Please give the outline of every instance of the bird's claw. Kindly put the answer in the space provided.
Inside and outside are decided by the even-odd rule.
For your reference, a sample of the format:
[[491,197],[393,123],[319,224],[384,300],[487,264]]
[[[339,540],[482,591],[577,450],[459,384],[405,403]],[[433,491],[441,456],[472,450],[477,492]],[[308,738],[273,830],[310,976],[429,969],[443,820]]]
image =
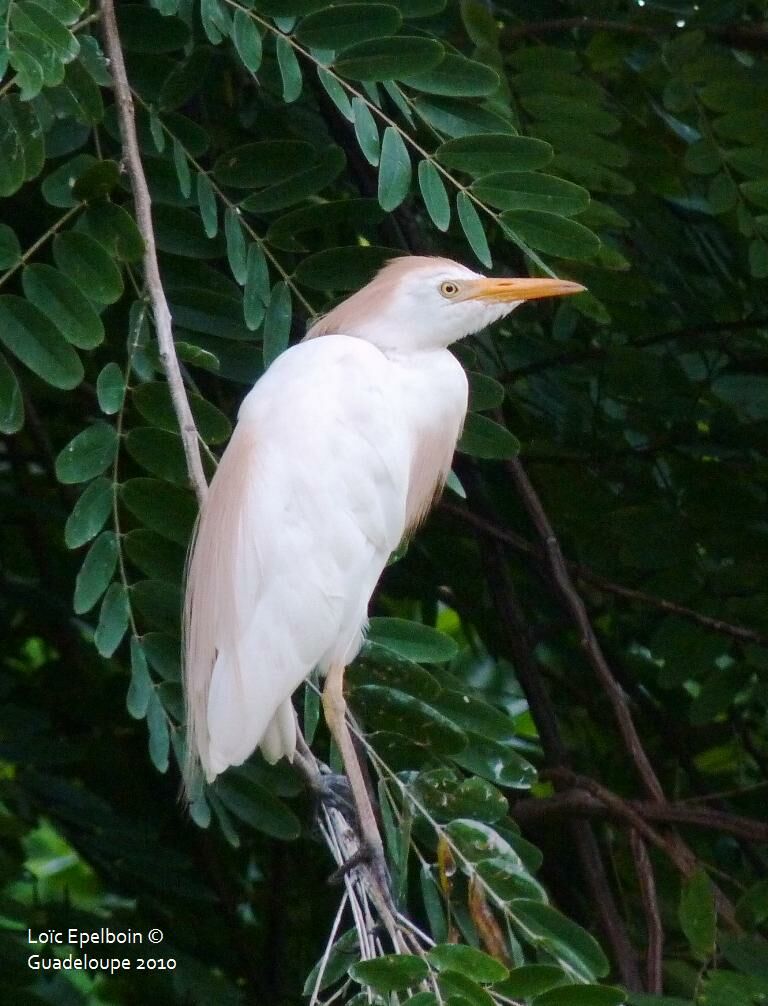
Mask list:
[[317,803],[316,816],[322,804],[337,809],[346,819],[356,821],[357,814],[349,782],[346,775],[333,773],[322,773],[313,786],[314,796]]

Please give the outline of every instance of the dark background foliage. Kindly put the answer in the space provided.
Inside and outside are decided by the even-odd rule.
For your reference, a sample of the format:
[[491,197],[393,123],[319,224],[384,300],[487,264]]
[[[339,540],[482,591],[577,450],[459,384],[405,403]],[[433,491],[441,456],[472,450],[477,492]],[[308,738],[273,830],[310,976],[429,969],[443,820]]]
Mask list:
[[[313,966],[333,941],[320,1001],[477,1004],[747,1006],[768,996],[766,838],[768,658],[766,485],[768,434],[768,102],[766,6],[742,1],[493,3],[416,0],[331,5],[323,0],[150,0],[116,4],[165,289],[209,476],[247,387],[307,323],[397,252],[440,253],[499,274],[554,273],[583,282],[590,292],[567,302],[524,306],[505,324],[456,348],[472,382],[471,410],[448,491],[422,531],[388,569],[373,602],[371,640],[349,674],[351,703],[375,755],[372,767],[399,907],[439,945],[427,958],[361,963],[350,916],[331,930],[344,888],[326,883],[333,868],[301,776],[285,764],[270,769],[257,757],[196,798],[188,815],[178,798],[183,732],[177,624],[185,548],[196,510],[155,335],[98,6],[85,0],[0,0],[0,514],[3,656],[0,678],[0,951],[4,1000],[15,1004],[296,1003],[314,992]],[[31,972],[26,932],[71,926],[165,932],[156,954],[176,969],[103,975]],[[296,702],[317,755],[335,763],[311,687]]]

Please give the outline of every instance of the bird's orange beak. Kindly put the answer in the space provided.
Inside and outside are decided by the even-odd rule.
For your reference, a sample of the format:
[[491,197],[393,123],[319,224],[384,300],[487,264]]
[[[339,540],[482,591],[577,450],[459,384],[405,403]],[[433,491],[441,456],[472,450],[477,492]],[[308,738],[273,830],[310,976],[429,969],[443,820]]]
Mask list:
[[572,295],[585,291],[587,287],[575,282],[559,279],[526,277],[524,278],[486,278],[465,282],[467,293],[460,299],[467,300],[471,299],[495,302],[516,302],[558,296]]

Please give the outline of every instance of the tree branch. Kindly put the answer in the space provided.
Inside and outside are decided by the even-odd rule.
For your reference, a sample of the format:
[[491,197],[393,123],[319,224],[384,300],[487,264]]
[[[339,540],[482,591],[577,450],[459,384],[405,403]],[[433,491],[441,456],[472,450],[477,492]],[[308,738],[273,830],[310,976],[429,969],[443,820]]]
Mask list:
[[[499,617],[499,628],[505,648],[513,659],[517,677],[525,694],[548,762],[551,766],[560,767],[567,763],[568,755],[560,733],[555,712],[534,658],[533,649],[524,615],[518,601],[501,546],[493,543],[483,553],[488,570],[486,578],[494,605]],[[636,956],[608,878],[593,829],[586,821],[570,820],[569,826],[592,903],[598,915],[602,932],[610,948],[622,982],[631,990],[639,991],[642,987]]]
[[663,977],[662,970],[663,962],[664,932],[658,903],[654,873],[645,843],[636,830],[632,829],[630,833],[630,844],[635,864],[644,912],[646,917],[647,939],[646,962],[646,988],[650,995],[661,995],[663,990]]
[[621,803],[612,802],[610,806],[597,795],[578,785],[547,797],[522,799],[515,802],[510,813],[520,826],[533,826],[548,819],[564,817],[572,814],[583,817],[610,818],[614,820],[626,820],[623,807],[628,807],[643,819],[660,823],[673,823],[698,827],[732,835],[750,842],[768,843],[768,825],[758,820],[684,802],[661,803],[650,801],[625,800],[613,794]]
[[665,800],[663,790],[646,754],[632,719],[625,696],[608,665],[593,629],[583,601],[577,592],[569,574],[559,543],[541,503],[519,459],[515,458],[507,462],[506,466],[517,488],[524,505],[541,538],[548,562],[550,575],[564,606],[569,612],[581,635],[581,644],[587,658],[607,694],[625,744],[646,790],[653,799],[661,802]]
[[[656,597],[643,591],[615,583],[581,564],[565,560],[566,568],[580,580],[604,592],[636,601],[685,618],[713,631],[730,636],[743,642],[751,642],[768,647],[768,635],[752,629],[709,616],[673,601]],[[464,507],[443,500],[440,504],[440,509],[483,531],[508,545],[519,553],[536,559],[540,557],[538,548],[525,538]]]
[[142,163],[136,130],[133,103],[120,41],[113,0],[100,0],[105,47],[109,58],[114,89],[125,164],[131,183],[138,227],[145,244],[144,273],[152,307],[159,348],[159,355],[167,378],[174,410],[178,422],[191,482],[200,505],[206,497],[207,485],[199,449],[199,437],[186,393],[174,345],[171,316],[161,280],[155,242],[150,195]]

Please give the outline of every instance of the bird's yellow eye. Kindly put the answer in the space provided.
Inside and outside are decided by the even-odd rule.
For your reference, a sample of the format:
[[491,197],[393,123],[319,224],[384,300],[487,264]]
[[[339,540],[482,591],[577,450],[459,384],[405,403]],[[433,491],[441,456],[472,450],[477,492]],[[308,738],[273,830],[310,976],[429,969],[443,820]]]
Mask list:
[[440,288],[440,292],[444,297],[451,298],[455,296],[459,291],[459,287],[457,283],[450,281],[446,281],[441,284]]

